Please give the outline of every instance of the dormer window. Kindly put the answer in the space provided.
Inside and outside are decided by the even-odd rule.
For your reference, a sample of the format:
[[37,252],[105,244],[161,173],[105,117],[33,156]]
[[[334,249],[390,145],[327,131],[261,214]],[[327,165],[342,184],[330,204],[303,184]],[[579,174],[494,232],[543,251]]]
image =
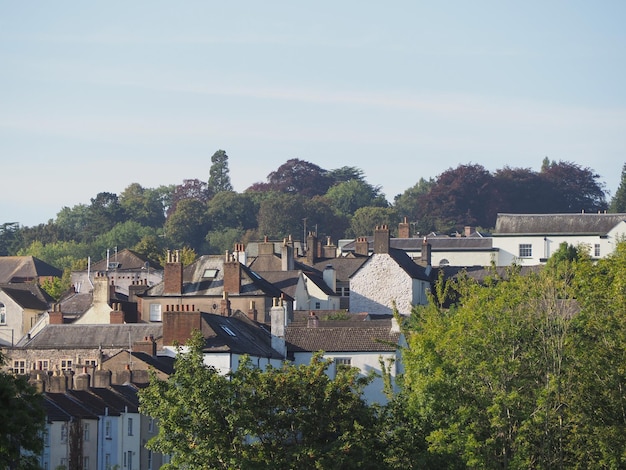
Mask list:
[[119,268],[120,267],[120,263],[116,262],[109,262],[108,265],[108,270],[114,270]]

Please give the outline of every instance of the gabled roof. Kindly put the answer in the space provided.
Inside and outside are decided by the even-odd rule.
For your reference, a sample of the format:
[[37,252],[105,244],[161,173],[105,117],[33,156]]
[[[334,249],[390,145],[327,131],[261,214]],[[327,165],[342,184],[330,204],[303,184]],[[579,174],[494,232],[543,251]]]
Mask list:
[[111,416],[119,416],[121,410],[106,401],[98,395],[86,390],[68,390],[66,393],[70,398],[76,401],[85,408],[98,416],[103,416],[107,414]]
[[[412,258],[408,256],[406,252],[402,250],[394,249],[390,248],[388,255],[410,278],[426,281],[432,281],[425,267],[417,264]],[[363,265],[358,269],[362,269],[372,257],[368,257]],[[384,255],[383,253],[378,255]]]
[[71,398],[67,394],[61,393],[54,393],[46,392],[44,395],[44,405],[47,411],[47,416],[50,421],[68,421],[72,418],[93,419],[97,419],[97,414],[87,408],[82,404]]
[[[224,274],[224,255],[203,255],[193,263],[183,269],[183,296],[208,296],[219,297],[223,296]],[[251,295],[268,296],[273,298],[280,297],[281,291],[264,279],[254,271],[242,264],[241,269],[241,295]],[[154,297],[164,296],[164,281],[150,288],[139,296]],[[216,277],[204,277],[206,270],[216,270]]]
[[[158,262],[151,260],[144,256],[138,253],[128,249],[124,249],[119,252],[104,259],[92,264],[91,269],[93,271],[105,271],[109,270],[126,271],[131,271],[144,270],[148,268],[158,270],[162,270],[162,268]],[[111,264],[110,267],[107,262]]]
[[359,323],[350,322],[347,326],[323,326],[313,327],[288,325],[286,332],[287,347],[289,352],[314,352],[318,351],[331,352],[391,352],[396,350],[400,337],[400,332],[391,332],[391,321],[382,321],[367,321]]
[[355,272],[367,261],[368,257],[349,258],[345,257],[338,258],[328,259],[314,263],[313,267],[321,273],[328,265],[332,266],[335,270],[338,281],[347,281],[352,275]]
[[138,401],[129,399],[126,396],[122,395],[112,388],[89,388],[89,392],[100,398],[102,401],[106,403],[109,408],[113,408],[120,412],[138,413]]
[[205,344],[203,349],[204,353],[217,352],[229,352],[235,354],[248,354],[252,356],[272,358],[282,358],[282,356],[271,347],[271,335],[265,326],[249,319],[241,312],[237,311],[229,317],[206,313],[202,313],[202,333],[205,339]]
[[[132,357],[132,361],[135,366],[137,362],[141,362],[145,364],[146,368],[152,368],[161,372],[166,375],[171,375],[174,371],[174,358],[167,356],[160,356],[154,357],[144,352],[131,351],[130,354]],[[106,363],[121,355],[128,357],[130,351],[122,350],[108,358],[103,362],[103,366],[106,366]]]
[[62,277],[62,271],[37,258],[30,256],[0,256],[0,283],[22,282],[36,279],[40,277]]
[[613,214],[603,213],[574,213],[572,214],[497,214],[496,227],[493,233],[494,236],[519,235],[542,235],[565,234],[588,235],[606,235],[621,222],[626,221],[626,213]]
[[19,347],[31,349],[61,349],[106,347],[107,348],[129,348],[134,342],[143,340],[147,336],[151,335],[155,338],[162,337],[162,324],[152,323],[139,323],[135,324],[105,324],[89,325],[85,324],[47,325],[36,335]]
[[36,284],[28,283],[17,283],[15,284],[4,284],[0,285],[0,290],[4,291],[11,298],[19,305],[23,308],[27,309],[44,311],[48,309],[49,304],[54,300]]

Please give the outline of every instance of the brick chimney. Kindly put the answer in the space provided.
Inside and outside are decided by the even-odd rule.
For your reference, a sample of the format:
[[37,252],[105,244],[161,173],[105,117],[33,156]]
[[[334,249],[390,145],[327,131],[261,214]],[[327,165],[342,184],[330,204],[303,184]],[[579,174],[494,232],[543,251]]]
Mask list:
[[423,240],[421,251],[421,255],[420,259],[422,263],[423,264],[427,266],[431,266],[431,256],[432,246],[428,242],[426,237],[424,237]]
[[130,302],[141,302],[138,296],[144,292],[148,289],[147,280],[138,280],[136,281],[132,281],[132,284],[127,288],[129,289],[128,300]]
[[167,254],[167,261],[164,268],[164,289],[163,293],[167,295],[182,295],[183,277],[183,266],[180,260],[180,255],[178,250],[172,252],[168,249]]
[[327,286],[335,292],[337,288],[336,275],[336,271],[332,265],[328,264],[325,268],[323,272],[323,279]]
[[325,244],[322,248],[322,256],[325,258],[335,258],[337,255],[337,246],[332,243],[331,238],[332,237],[328,236],[326,242],[326,246]]
[[111,296],[111,290],[108,283],[108,278],[106,274],[97,272],[94,278],[93,285],[93,304],[110,304]]
[[143,340],[136,341],[132,347],[132,352],[139,352],[144,353],[153,357],[157,356],[156,355],[157,349],[157,344],[153,336],[152,335],[148,336],[145,336]]
[[241,291],[241,265],[227,250],[223,267],[224,271],[223,276],[223,290],[229,294],[239,294]]
[[89,389],[91,380],[91,376],[87,373],[87,368],[85,367],[82,372],[74,376],[74,390],[82,390],[84,391]]
[[471,236],[471,234],[475,232],[475,227],[471,226],[465,226],[464,229],[464,236],[467,237]]
[[57,370],[50,378],[50,385],[49,385],[51,393],[65,393],[67,390],[67,383],[68,379],[64,372]]
[[126,383],[132,383],[132,377],[133,373],[129,364],[126,364],[124,369],[120,370],[115,370],[112,374],[112,384],[117,385],[122,385]]
[[235,243],[234,245],[233,254],[236,260],[237,259],[242,265],[247,265],[247,255],[245,249],[245,245],[242,243]]
[[374,234],[374,253],[379,254],[388,254],[390,246],[390,234],[388,225],[379,225],[381,226],[376,226]]
[[175,342],[183,346],[191,336],[191,333],[195,330],[201,330],[201,313],[198,311],[165,311],[163,319],[163,345],[168,346],[172,346]]
[[407,217],[404,217],[402,222],[399,224],[398,229],[398,238],[410,238],[410,226],[407,220]]
[[225,291],[223,293],[223,297],[220,303],[220,314],[223,316],[231,316],[232,312],[231,307],[231,303],[228,297],[228,293],[229,292]]
[[265,255],[274,254],[274,243],[269,241],[267,236],[265,236],[263,242],[258,243],[258,254],[261,255]]
[[257,321],[258,317],[258,312],[256,308],[255,301],[250,301],[250,304],[248,312],[248,317],[250,320]]
[[63,313],[61,312],[61,308],[60,304],[56,303],[53,306],[53,311],[49,312],[49,324],[53,325],[62,324],[63,324]]
[[355,242],[355,254],[364,256],[368,256],[369,254],[369,243],[367,237],[358,237]]
[[317,328],[319,325],[319,319],[316,314],[312,311],[311,310],[309,317],[308,316],[307,327],[310,328]]
[[110,313],[110,324],[124,324],[125,322],[125,316],[120,304],[118,303],[113,303],[112,305],[112,309],[113,309]]
[[287,349],[286,344],[286,330],[289,320],[288,311],[282,300],[275,298],[273,301],[273,305],[270,310],[271,346],[272,348],[286,358]]
[[307,264],[312,265],[317,261],[316,251],[317,247],[317,237],[312,233],[314,232],[309,232],[306,243],[307,243],[307,249],[306,254]]

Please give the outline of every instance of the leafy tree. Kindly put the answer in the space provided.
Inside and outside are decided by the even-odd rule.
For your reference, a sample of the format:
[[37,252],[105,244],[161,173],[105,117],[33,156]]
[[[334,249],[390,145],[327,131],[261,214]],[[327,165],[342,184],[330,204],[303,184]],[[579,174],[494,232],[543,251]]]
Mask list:
[[[416,184],[402,193],[395,196],[394,201],[394,207],[399,215],[417,223],[419,222],[418,215],[422,213],[419,209],[421,198],[428,194],[428,193],[436,182],[432,179],[427,180],[421,177]],[[420,231],[427,234],[435,228],[428,225],[424,227],[420,227]]]
[[[335,211],[330,202],[326,197],[315,196],[315,197],[303,200],[303,214],[307,220],[307,227],[314,229],[319,236],[329,236],[333,241],[345,237],[345,233],[349,225],[349,221],[348,217]],[[298,232],[293,232],[294,235]]]
[[61,209],[57,214],[55,221],[55,223],[62,235],[61,238],[66,241],[73,240],[79,241],[83,240],[83,233],[86,229],[89,223],[89,206],[81,203],[70,208],[66,206]]
[[0,227],[0,256],[9,256],[14,254],[17,250],[21,242],[19,222],[14,222],[12,223],[3,223]]
[[248,191],[263,191],[261,192],[275,191],[293,194],[297,194],[308,197],[325,194],[333,183],[332,178],[328,175],[328,171],[312,163],[302,160],[293,158],[289,160],[278,168],[276,171],[270,173],[267,178],[267,183],[257,183],[248,188]]
[[228,162],[228,156],[224,150],[217,150],[211,158],[212,165],[211,165],[207,191],[210,199],[220,192],[225,191],[232,191],[233,188],[230,180]]
[[165,210],[160,190],[144,188],[139,183],[132,183],[120,194],[119,201],[129,219],[141,225],[156,228],[162,227],[165,221]]
[[497,193],[501,198],[501,202],[498,208],[498,212],[523,213],[543,213],[546,202],[551,196],[552,189],[541,175],[527,168],[512,168],[505,166],[504,168],[496,171],[494,176]]
[[232,251],[235,243],[242,242],[246,231],[236,228],[227,228],[225,229],[211,231],[207,234],[206,239],[209,245],[208,252],[210,254],[221,254],[228,250],[228,251]]
[[117,224],[125,221],[126,217],[123,209],[116,194],[107,192],[102,192],[97,194],[95,198],[91,198],[91,204],[88,208],[87,217],[87,223],[82,232],[82,241],[90,241],[101,233],[111,230]]
[[90,246],[91,252],[99,254],[106,253],[106,249],[114,249],[116,246],[118,250],[132,247],[140,242],[144,237],[151,236],[157,237],[158,233],[156,229],[149,227],[143,226],[134,221],[128,221],[116,225],[110,230],[99,235]]
[[574,163],[559,161],[558,163],[552,162],[546,168],[542,168],[541,176],[551,190],[550,196],[545,202],[544,209],[540,213],[554,213],[591,212],[602,211],[608,209],[602,184],[598,182],[599,175],[589,168],[583,168],[579,165]]
[[302,217],[305,198],[301,195],[272,192],[261,202],[257,218],[258,224],[258,231],[261,236],[267,236],[272,239],[279,239],[293,235],[303,233],[303,224]]
[[168,216],[165,226],[165,234],[171,246],[188,246],[198,252],[203,252],[206,244],[205,239],[207,233],[209,229],[209,223],[207,215],[206,203],[194,198],[181,200],[177,203],[175,211]]
[[208,187],[207,183],[197,179],[185,179],[181,185],[177,185],[171,195],[171,200],[167,209],[167,217],[169,218],[177,209],[178,204],[182,201],[187,200],[194,200],[206,205],[209,199]]
[[612,198],[610,206],[610,212],[615,213],[622,213],[626,212],[626,164],[622,166],[621,180],[614,197]]
[[160,381],[153,375],[149,386],[139,393],[142,412],[159,420],[159,434],[148,442],[148,448],[172,455],[172,467],[195,469],[259,469],[288,468],[309,469],[332,468],[380,468],[379,450],[375,440],[376,420],[375,410],[367,405],[362,397],[363,388],[369,381],[352,368],[340,368],[335,378],[331,379],[327,371],[331,363],[317,354],[308,365],[285,365],[280,368],[268,367],[265,371],[253,366],[249,359],[244,359],[235,372],[222,376],[212,367],[204,366],[202,352],[203,338],[197,333],[188,343],[189,351],[178,355],[174,374],[166,381]]
[[345,216],[352,216],[359,208],[368,206],[375,207],[386,207],[389,205],[381,192],[379,187],[375,187],[362,180],[354,179],[336,184],[329,189],[325,196],[331,203],[338,212]]
[[398,220],[398,216],[395,209],[382,207],[362,207],[355,212],[350,222],[349,234],[352,236],[357,237],[369,235],[373,234],[376,226],[381,225],[389,225],[390,229],[393,231]]
[[36,241],[31,243],[28,247],[22,249],[16,254],[19,256],[33,256],[42,260],[51,265],[61,269],[71,268],[76,261],[83,258],[85,259],[91,255],[89,244],[72,241],[66,241],[46,244]]
[[71,285],[71,269],[67,268],[63,270],[63,274],[61,278],[45,279],[41,284],[41,288],[56,301],[60,299],[63,294],[67,292]]
[[214,196],[208,203],[208,215],[212,227],[216,230],[221,230],[231,228],[245,230],[254,229],[257,225],[257,213],[260,206],[250,193],[245,193],[241,194],[233,191],[221,191]]
[[350,181],[355,181],[365,182],[365,178],[363,170],[359,168],[355,167],[344,166],[337,169],[330,170],[327,175],[333,180],[333,184],[337,184]]
[[138,243],[131,247],[132,250],[144,256],[150,260],[158,260],[161,256],[165,249],[162,237],[152,234],[148,234],[144,235]]
[[[0,372],[0,422],[0,468],[21,470],[22,469],[39,469],[34,455],[40,453],[43,448],[42,434],[44,429],[45,415],[41,397],[33,387],[29,385],[25,376],[16,376],[4,372]],[[4,365],[5,359],[0,351],[0,367]]]

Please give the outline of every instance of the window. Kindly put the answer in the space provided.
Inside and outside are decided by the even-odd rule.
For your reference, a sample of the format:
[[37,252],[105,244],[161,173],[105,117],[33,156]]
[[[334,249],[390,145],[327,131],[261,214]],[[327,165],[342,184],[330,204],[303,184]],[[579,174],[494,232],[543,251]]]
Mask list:
[[148,421],[148,432],[153,433],[154,431],[154,418],[152,418],[150,417]]
[[68,432],[68,426],[65,422],[61,427],[61,443],[65,443],[67,442]]
[[147,468],[148,470],[152,470],[152,458],[153,458],[151,450],[148,450],[147,457]]
[[87,456],[86,455],[83,459],[83,470],[89,470],[89,457]]
[[218,269],[205,269],[204,273],[203,274],[203,278],[214,278],[216,277],[218,273]]
[[65,360],[61,360],[61,370],[64,371],[71,371],[72,369],[72,360],[70,359],[63,359]]
[[108,418],[105,422],[105,438],[107,439],[111,439],[111,422]]
[[532,257],[532,245],[530,244],[520,244],[519,247],[519,257],[522,258],[527,258]]
[[317,310],[321,309],[321,303],[319,302],[315,302],[315,309],[319,309]]
[[343,297],[349,297],[349,287],[337,287],[336,290],[336,294],[337,294]]
[[132,418],[128,418],[128,436],[132,436],[133,434],[133,420]]
[[600,257],[600,244],[595,244],[594,247],[594,256],[596,257]]
[[107,453],[106,455],[105,453],[105,469],[107,470],[111,470],[111,454]]
[[84,423],[83,428],[83,440],[86,442],[88,442],[90,438],[90,434],[89,423]]
[[23,360],[15,360],[13,363],[13,373],[16,374],[22,374],[22,375],[26,373],[25,361]]
[[97,365],[97,361],[93,359],[89,360],[85,360],[85,365],[88,366],[96,367]]
[[125,465],[129,469],[127,470],[132,470],[132,451],[126,451],[128,452],[124,455],[128,457],[124,459],[127,461],[127,465],[125,463]]
[[7,320],[6,315],[6,306],[2,303],[0,303],[0,325],[6,325]]
[[158,322],[162,321],[161,304],[152,303],[154,304],[150,304],[149,316],[150,316],[149,320]]
[[334,361],[337,366],[351,366],[351,358],[335,358]]
[[43,433],[43,439],[44,447],[50,447],[50,435],[49,430],[50,429],[46,428]]
[[38,360],[37,363],[37,369],[40,370],[45,371],[49,370],[49,361],[47,360]]

